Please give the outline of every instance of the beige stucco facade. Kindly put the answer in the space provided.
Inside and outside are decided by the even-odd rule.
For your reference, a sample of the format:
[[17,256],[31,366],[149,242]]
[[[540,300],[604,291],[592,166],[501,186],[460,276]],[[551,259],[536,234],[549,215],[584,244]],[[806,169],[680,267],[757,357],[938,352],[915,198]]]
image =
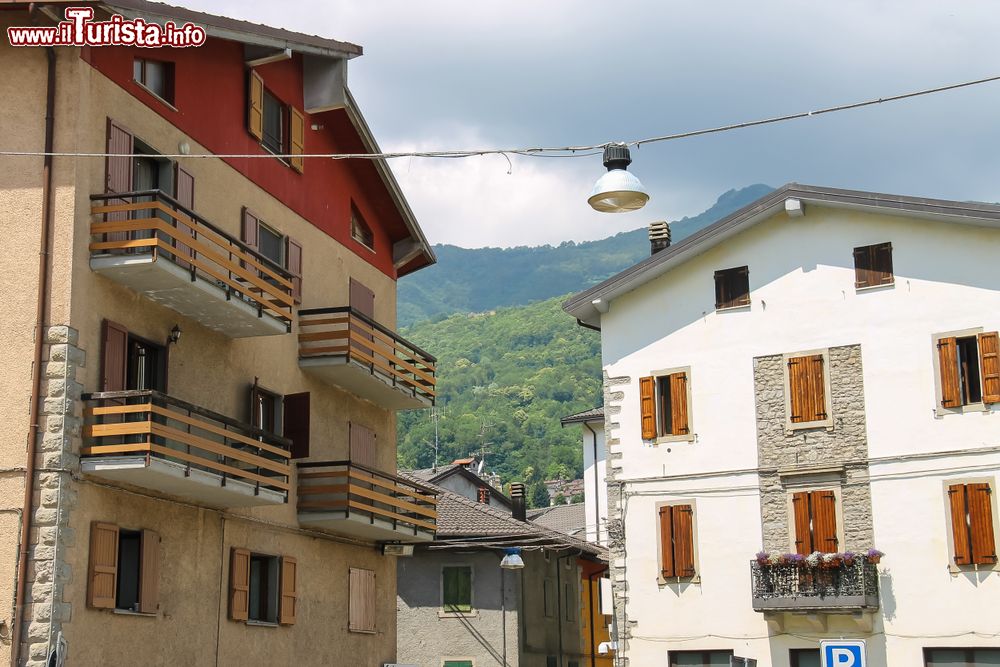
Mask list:
[[[212,508],[189,498],[170,497],[139,487],[118,486],[80,473],[79,451],[84,444],[81,393],[100,391],[101,321],[116,321],[141,338],[162,342],[175,324],[183,330],[181,341],[169,347],[167,394],[243,422],[249,421],[248,389],[255,381],[276,394],[311,393],[310,461],[348,460],[350,422],[372,429],[379,438],[374,467],[391,474],[395,471],[395,412],[300,370],[296,322],[288,334],[234,339],[159,305],[90,269],[90,195],[104,191],[104,158],[54,158],[54,207],[49,308],[44,317],[42,415],[26,606],[22,618],[21,664],[42,664],[62,633],[74,664],[223,665],[247,664],[374,665],[395,661],[395,558],[381,555],[378,545],[330,532],[302,529],[297,518],[294,470],[287,504],[243,509]],[[41,220],[42,157],[0,157],[0,221],[6,242],[0,246],[5,316],[0,322],[4,361],[0,366],[0,602],[0,661],[9,657],[27,435]],[[195,211],[238,239],[242,206],[304,245],[302,308],[347,306],[351,277],[375,291],[375,320],[390,329],[395,327],[396,282],[302,218],[220,159],[191,159],[183,164],[196,178]],[[108,117],[129,128],[143,142],[163,154],[174,154],[185,141],[193,154],[207,150],[83,61],[75,48],[57,48],[55,151],[104,152]],[[87,608],[89,529],[93,521],[109,522],[130,530],[151,529],[161,534],[159,612],[151,616]],[[232,546],[264,554],[293,556],[298,562],[298,613],[295,625],[259,627],[228,620],[228,571]],[[0,99],[4,99],[0,123],[7,150],[37,151],[43,145],[47,50],[40,48],[16,49],[0,44]],[[376,633],[366,634],[348,631],[348,568],[368,568],[376,573]],[[5,13],[0,26],[27,24],[28,14]]]

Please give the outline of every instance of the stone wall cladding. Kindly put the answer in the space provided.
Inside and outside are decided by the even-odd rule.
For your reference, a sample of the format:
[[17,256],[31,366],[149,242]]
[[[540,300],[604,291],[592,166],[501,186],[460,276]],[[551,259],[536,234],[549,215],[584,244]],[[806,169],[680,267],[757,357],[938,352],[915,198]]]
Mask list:
[[78,332],[70,326],[49,326],[44,333],[49,356],[42,369],[43,378],[40,417],[41,432],[36,443],[36,479],[28,560],[25,608],[20,621],[23,625],[21,663],[32,667],[45,665],[63,624],[71,619],[71,606],[65,601],[64,588],[74,578],[64,559],[65,550],[77,538],[69,525],[69,515],[77,499],[70,472],[78,470],[79,458],[77,445],[84,425],[79,405],[84,386],[77,381],[77,370],[85,365],[85,352],[77,347]]
[[791,538],[786,486],[778,471],[800,470],[805,473],[811,468],[842,466],[844,471],[840,482],[845,543],[840,549],[859,551],[873,546],[873,529],[870,487],[868,477],[868,450],[861,347],[857,345],[829,348],[829,366],[833,427],[786,431],[784,358],[781,354],[756,358],[754,368],[758,456],[764,549],[772,553],[784,553],[789,550]]

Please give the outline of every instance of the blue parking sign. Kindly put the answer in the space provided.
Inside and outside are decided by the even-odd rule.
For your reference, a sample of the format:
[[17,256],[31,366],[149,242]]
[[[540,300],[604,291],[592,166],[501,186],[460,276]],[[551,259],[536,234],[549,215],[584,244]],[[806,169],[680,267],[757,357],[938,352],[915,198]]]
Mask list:
[[820,645],[821,649],[822,667],[866,667],[865,641],[839,640],[823,640]]

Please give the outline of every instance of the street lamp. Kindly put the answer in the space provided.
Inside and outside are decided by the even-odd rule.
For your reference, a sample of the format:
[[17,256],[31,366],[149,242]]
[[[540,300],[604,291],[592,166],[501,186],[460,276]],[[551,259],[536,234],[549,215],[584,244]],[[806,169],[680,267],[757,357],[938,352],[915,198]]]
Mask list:
[[505,554],[500,564],[500,568],[507,570],[516,570],[523,569],[525,565],[521,555],[521,550],[518,546],[513,548],[508,548],[505,550]]
[[640,209],[649,201],[649,194],[637,177],[627,171],[627,167],[631,162],[630,151],[624,143],[608,144],[604,149],[603,162],[608,171],[597,180],[588,201],[591,207],[600,212],[615,213],[632,211]]
[[518,546],[505,549],[503,558],[500,563],[501,572],[500,587],[502,619],[502,651],[503,667],[508,667],[507,658],[506,617],[506,590],[505,575],[507,570],[519,570],[523,569],[525,565],[521,555],[521,550]]

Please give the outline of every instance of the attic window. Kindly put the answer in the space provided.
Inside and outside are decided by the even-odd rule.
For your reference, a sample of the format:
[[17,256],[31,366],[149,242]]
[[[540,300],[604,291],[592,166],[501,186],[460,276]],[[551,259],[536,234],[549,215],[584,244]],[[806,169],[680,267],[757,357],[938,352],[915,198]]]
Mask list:
[[174,63],[155,60],[135,58],[134,62],[133,77],[135,82],[160,99],[173,106],[174,100]]
[[352,206],[351,215],[351,234],[352,238],[360,243],[370,250],[374,251],[374,236],[372,231],[356,208]]
[[862,288],[893,284],[894,280],[892,257],[892,244],[887,242],[879,244],[854,248],[854,255],[856,279],[855,284],[858,289]]
[[750,305],[748,267],[744,266],[715,271],[716,303],[716,309],[720,310],[724,309],[741,307]]

